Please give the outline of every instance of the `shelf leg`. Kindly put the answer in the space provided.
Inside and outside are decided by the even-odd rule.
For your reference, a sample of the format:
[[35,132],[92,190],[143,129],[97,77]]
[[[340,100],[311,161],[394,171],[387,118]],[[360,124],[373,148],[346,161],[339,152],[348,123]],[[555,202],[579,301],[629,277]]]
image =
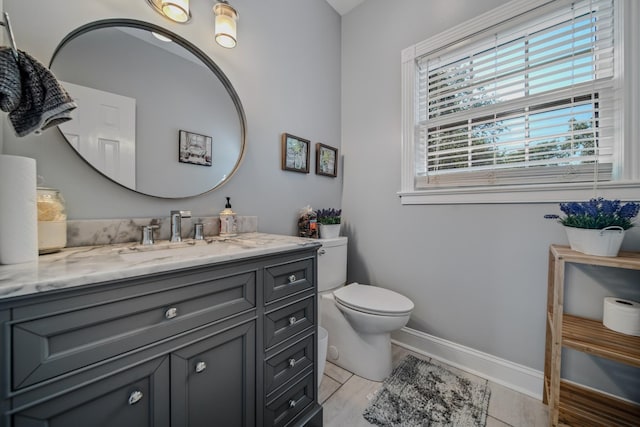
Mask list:
[[554,264],[553,285],[553,314],[552,319],[553,331],[551,355],[550,368],[550,385],[549,408],[549,417],[550,425],[557,426],[559,419],[559,403],[562,341],[563,296],[564,286],[564,274],[565,264],[564,260],[560,258],[555,260]]
[[545,321],[546,326],[545,343],[544,375],[543,390],[543,403],[549,405],[549,386],[550,382],[551,358],[553,328],[551,317],[553,313],[553,303],[554,299],[553,288],[555,258],[551,250],[549,250],[548,257],[548,278],[547,282],[548,286],[547,295],[547,301]]

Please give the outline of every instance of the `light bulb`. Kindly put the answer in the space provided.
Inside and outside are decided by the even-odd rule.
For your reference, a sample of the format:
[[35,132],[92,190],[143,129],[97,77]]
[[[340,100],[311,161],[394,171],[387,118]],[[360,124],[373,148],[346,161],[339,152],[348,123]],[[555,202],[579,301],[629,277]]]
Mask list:
[[236,46],[237,42],[237,28],[236,24],[238,17],[238,15],[235,9],[226,3],[216,3],[213,10],[215,15],[214,25],[215,27],[214,33],[216,42],[221,46],[227,48],[232,48]]
[[169,18],[177,22],[183,23],[188,21],[190,17],[189,10],[189,0],[163,0],[161,4],[161,8],[163,13]]
[[236,24],[234,19],[228,16],[220,15],[215,17],[215,39],[217,43],[226,48],[232,48],[236,46]]

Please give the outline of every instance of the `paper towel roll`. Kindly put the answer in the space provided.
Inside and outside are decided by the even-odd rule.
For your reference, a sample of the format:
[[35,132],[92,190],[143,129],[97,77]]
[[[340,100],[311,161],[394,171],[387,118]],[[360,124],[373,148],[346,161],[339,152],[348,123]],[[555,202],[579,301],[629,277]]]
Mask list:
[[35,159],[25,157],[9,155],[0,155],[0,264],[13,264],[26,262],[37,261],[38,256],[36,185],[36,163]]
[[634,301],[612,297],[608,297],[604,299],[603,325],[608,328],[621,333],[629,335],[640,336],[640,303]]

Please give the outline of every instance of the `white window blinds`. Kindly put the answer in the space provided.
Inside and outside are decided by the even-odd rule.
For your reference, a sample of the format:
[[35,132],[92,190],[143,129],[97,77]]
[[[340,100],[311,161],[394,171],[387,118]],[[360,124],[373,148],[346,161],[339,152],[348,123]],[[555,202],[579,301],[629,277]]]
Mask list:
[[615,156],[614,143],[616,93],[613,78],[615,68],[613,10],[613,0],[582,0],[517,25],[497,32],[484,32],[471,38],[416,58],[415,185],[417,189],[444,186],[474,186],[589,181],[610,179]]

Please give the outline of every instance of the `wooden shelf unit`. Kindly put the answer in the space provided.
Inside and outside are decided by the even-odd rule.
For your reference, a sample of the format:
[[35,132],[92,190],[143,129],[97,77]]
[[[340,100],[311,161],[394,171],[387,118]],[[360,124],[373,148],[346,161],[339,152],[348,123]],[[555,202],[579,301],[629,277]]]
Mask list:
[[553,426],[563,425],[586,426],[640,426],[640,406],[598,391],[560,379],[562,346],[640,368],[640,337],[622,334],[608,329],[599,321],[563,313],[565,263],[585,264],[635,270],[640,270],[640,252],[620,252],[618,257],[606,257],[587,255],[572,250],[566,246],[551,245],[549,251],[546,339],[543,402],[549,405],[549,424]]

